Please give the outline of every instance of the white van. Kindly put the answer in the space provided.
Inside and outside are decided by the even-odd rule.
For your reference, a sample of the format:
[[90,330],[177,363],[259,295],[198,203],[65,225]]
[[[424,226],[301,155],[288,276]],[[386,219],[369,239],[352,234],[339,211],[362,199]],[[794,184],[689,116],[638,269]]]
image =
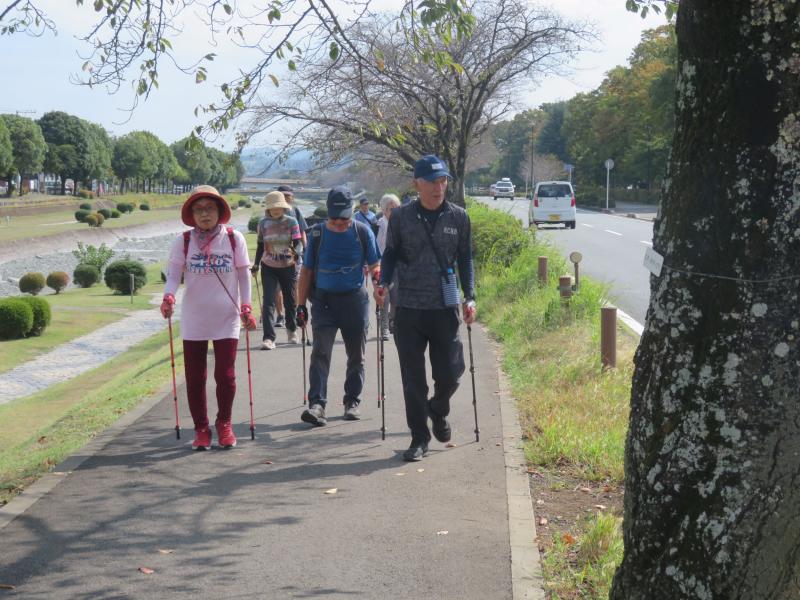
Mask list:
[[537,226],[541,224],[557,224],[562,223],[567,227],[574,229],[576,225],[576,204],[574,192],[571,183],[567,181],[543,181],[537,183],[529,209],[529,226]]

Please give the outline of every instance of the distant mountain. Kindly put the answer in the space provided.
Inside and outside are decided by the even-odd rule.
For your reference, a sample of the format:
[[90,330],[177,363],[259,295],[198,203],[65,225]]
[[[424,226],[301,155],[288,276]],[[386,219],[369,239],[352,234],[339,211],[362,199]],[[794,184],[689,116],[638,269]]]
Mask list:
[[314,164],[311,153],[306,150],[297,150],[291,153],[287,161],[282,164],[276,162],[268,167],[277,154],[274,149],[263,148],[245,148],[241,154],[241,161],[245,170],[245,176],[256,177],[276,176],[291,171],[304,173],[314,168]]

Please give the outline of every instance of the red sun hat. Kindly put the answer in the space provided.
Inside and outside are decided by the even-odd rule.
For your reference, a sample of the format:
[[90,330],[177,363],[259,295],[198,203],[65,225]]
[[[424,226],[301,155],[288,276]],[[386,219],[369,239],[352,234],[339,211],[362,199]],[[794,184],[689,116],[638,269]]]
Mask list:
[[219,209],[219,223],[222,224],[228,223],[231,217],[231,210],[228,204],[220,194],[217,189],[209,185],[201,185],[194,188],[181,209],[181,217],[183,222],[188,226],[195,227],[196,225],[192,211],[192,203],[203,198],[210,198],[216,201]]

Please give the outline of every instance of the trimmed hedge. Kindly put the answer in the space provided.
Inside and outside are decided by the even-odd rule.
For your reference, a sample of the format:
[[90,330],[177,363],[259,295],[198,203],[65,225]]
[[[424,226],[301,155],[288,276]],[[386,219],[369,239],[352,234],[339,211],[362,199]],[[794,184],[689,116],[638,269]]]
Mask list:
[[31,307],[33,315],[33,323],[26,335],[31,336],[38,336],[42,334],[51,321],[51,309],[49,303],[44,298],[28,297],[23,297],[20,299]]
[[93,191],[85,189],[81,189],[78,193],[78,196],[85,199],[92,199],[96,197],[96,195]]
[[506,266],[510,265],[519,254],[528,244],[528,234],[522,228],[518,220],[513,216],[496,211],[474,202],[470,207],[470,215],[474,254],[474,259],[477,264],[482,264],[490,261],[500,263]]
[[140,210],[145,211],[149,211],[150,209],[150,208],[149,204],[143,203],[139,205]]
[[121,214],[121,213],[119,210],[113,209],[110,212],[110,218],[120,218]]
[[87,203],[82,203],[79,205],[79,209],[89,211],[91,211],[92,207],[91,204]]
[[0,339],[16,339],[25,337],[32,329],[34,322],[34,316],[32,307],[21,299],[12,297],[0,300]]
[[130,213],[135,209],[135,205],[131,203],[122,202],[116,203],[116,209],[122,213]]
[[81,209],[74,213],[75,220],[79,222],[85,222],[87,217],[91,214],[89,210]]
[[46,282],[47,286],[53,289],[58,295],[69,283],[69,276],[66,272],[59,271],[55,272],[51,272],[47,277]]
[[256,216],[254,216],[249,219],[248,224],[248,231],[252,232],[256,232],[258,224],[261,218],[262,217]]
[[105,208],[97,209],[97,213],[101,215],[106,219],[112,218],[111,217],[111,210]]
[[97,227],[98,225],[98,216],[95,212],[91,214],[87,215],[84,220],[84,222],[88,224],[91,227]]
[[131,293],[130,274],[134,274],[134,286],[133,293],[135,293],[147,283],[147,278],[145,266],[140,262],[132,260],[120,260],[112,263],[105,270],[104,280],[107,286],[116,292],[127,295]]
[[84,263],[82,263],[77,265],[73,273],[73,279],[75,283],[84,288],[90,287],[100,281],[101,275],[100,271],[96,266]]
[[21,292],[36,295],[44,288],[46,283],[44,275],[42,273],[34,272],[29,272],[22,276],[19,281],[19,288]]

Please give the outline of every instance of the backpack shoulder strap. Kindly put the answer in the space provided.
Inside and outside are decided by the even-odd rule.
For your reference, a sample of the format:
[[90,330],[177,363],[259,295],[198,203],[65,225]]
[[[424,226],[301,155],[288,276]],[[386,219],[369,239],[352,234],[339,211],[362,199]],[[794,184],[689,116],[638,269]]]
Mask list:
[[366,263],[367,257],[367,249],[368,245],[367,234],[368,236],[367,226],[360,222],[354,220],[354,223],[359,240],[362,252],[362,262]]
[[234,229],[231,227],[227,227],[226,229],[233,252],[235,253],[236,247],[236,242],[234,233]]
[[322,241],[322,227],[324,227],[324,223],[318,223],[309,228],[307,235],[311,238],[312,255],[314,258],[314,278],[313,285],[316,285],[317,276],[319,265],[319,254]]
[[183,231],[183,248],[184,258],[187,258],[189,246],[191,234],[191,230]]

